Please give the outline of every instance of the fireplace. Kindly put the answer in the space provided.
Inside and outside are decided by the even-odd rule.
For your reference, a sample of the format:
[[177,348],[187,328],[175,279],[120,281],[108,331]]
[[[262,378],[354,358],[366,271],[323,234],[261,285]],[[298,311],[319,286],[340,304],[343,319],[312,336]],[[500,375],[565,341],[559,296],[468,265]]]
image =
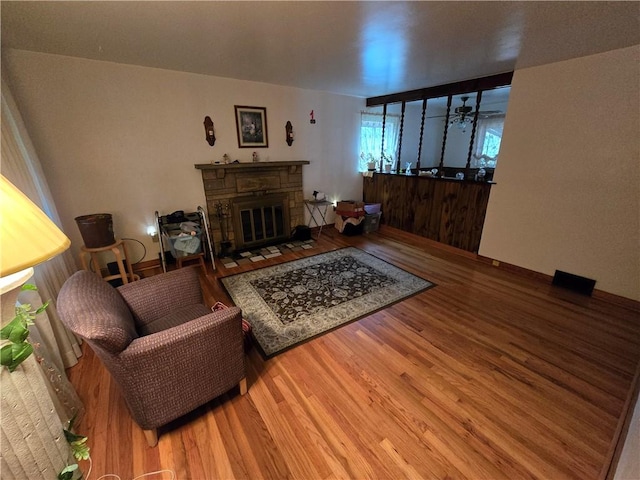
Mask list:
[[290,233],[290,225],[288,203],[286,194],[276,194],[233,200],[231,207],[233,227],[235,234],[235,249],[250,248],[260,245],[271,244],[288,240]]
[[201,171],[212,238],[217,254],[225,254],[241,248],[250,248],[289,240],[290,232],[298,225],[305,224],[302,166],[310,164],[308,161],[284,161],[278,162],[233,163],[229,164],[196,164],[195,167]]

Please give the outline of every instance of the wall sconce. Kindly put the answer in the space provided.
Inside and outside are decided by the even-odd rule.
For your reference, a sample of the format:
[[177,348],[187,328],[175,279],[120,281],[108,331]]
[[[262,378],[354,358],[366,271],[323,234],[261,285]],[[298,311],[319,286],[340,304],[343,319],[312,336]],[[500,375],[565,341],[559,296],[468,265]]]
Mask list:
[[213,122],[209,116],[206,116],[204,120],[204,124],[206,135],[206,140],[210,146],[214,146],[216,140],[214,132],[214,126]]
[[290,146],[292,145],[294,138],[293,128],[291,122],[289,121],[288,120],[285,126],[286,134],[286,143]]

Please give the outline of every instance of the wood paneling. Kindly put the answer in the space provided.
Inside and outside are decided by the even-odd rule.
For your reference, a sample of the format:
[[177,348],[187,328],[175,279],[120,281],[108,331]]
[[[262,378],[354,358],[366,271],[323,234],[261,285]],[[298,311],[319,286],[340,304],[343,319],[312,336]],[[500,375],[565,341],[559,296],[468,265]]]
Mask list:
[[364,201],[368,203],[381,203],[382,211],[382,223],[393,227],[472,252],[478,252],[491,187],[490,183],[462,181],[413,176],[375,173],[373,177],[364,177],[363,182]]
[[[173,469],[178,479],[259,478],[271,479],[368,478],[545,479],[596,479],[607,470],[610,453],[640,357],[640,311],[636,303],[630,308],[572,294],[534,278],[495,268],[465,252],[383,225],[378,233],[347,237],[330,228],[324,230],[316,248],[263,261],[259,267],[352,245],[435,283],[435,287],[317,338],[266,361],[252,348],[247,359],[249,390],[244,397],[236,389],[163,428],[156,448],[147,447],[141,430],[133,424],[115,384],[90,349],[68,373],[87,409],[76,430],[88,435],[93,461],[93,479],[110,472],[129,478],[160,469]],[[222,266],[202,278],[207,301],[230,301],[217,278],[258,267],[250,264],[227,270]],[[447,183],[436,182],[435,188],[446,194]]]

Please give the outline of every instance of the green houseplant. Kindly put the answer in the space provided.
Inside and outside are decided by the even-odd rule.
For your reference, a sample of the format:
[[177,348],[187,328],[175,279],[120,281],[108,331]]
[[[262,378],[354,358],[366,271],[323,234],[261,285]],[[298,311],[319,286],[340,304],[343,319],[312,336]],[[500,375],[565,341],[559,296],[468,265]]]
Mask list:
[[[34,352],[34,346],[28,341],[29,331],[28,327],[33,324],[36,316],[45,311],[49,304],[49,300],[35,310],[31,304],[21,304],[15,306],[15,317],[0,330],[0,339],[5,343],[0,349],[0,364],[5,367],[11,373]],[[89,448],[86,444],[87,437],[73,433],[72,431],[76,416],[74,415],[63,430],[64,436],[70,447],[71,452],[76,460],[90,460]],[[57,476],[58,480],[71,480],[81,474],[78,464],[72,464],[64,467]],[[20,290],[37,290],[36,286],[29,284],[24,284]]]
[[[35,316],[43,312],[47,307],[49,303],[48,301],[35,311],[30,304],[22,304],[16,306],[15,317],[6,325],[0,330],[0,339],[6,341],[0,350],[0,364],[8,368],[11,373],[16,369],[16,367],[32,354],[34,350],[32,345],[27,340],[29,333],[28,326],[33,324]],[[22,290],[36,290],[35,286],[26,284],[21,287]]]

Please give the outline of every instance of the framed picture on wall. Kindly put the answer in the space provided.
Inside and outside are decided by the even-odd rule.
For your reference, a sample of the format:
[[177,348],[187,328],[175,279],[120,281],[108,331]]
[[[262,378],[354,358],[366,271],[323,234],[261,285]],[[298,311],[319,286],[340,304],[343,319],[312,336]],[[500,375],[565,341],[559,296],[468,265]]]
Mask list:
[[262,107],[240,106],[236,105],[235,108],[238,143],[239,148],[253,148],[268,147],[266,108]]

